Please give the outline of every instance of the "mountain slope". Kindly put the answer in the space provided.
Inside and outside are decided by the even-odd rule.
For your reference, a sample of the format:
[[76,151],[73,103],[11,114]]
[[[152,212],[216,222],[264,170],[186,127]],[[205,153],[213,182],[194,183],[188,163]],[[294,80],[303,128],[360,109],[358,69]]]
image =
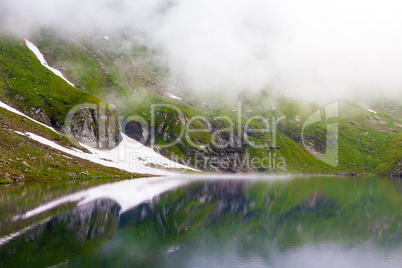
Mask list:
[[[118,158],[110,160],[108,154],[85,148],[62,134],[66,131],[64,121],[70,109],[83,103],[97,105],[101,100],[72,86],[42,65],[31,51],[18,39],[9,35],[1,34],[0,39],[0,72],[2,76],[0,83],[0,117],[1,127],[0,150],[1,158],[0,183],[23,180],[55,178],[75,178],[115,177],[130,178],[140,176],[132,172],[163,174],[168,172],[157,170],[166,168],[164,158],[152,167],[148,167],[154,159],[139,159],[132,160],[124,166]],[[86,114],[85,109],[77,112],[71,123],[72,127],[80,123],[82,118],[89,125],[90,129],[79,129],[80,132],[74,134],[81,135],[85,132],[92,132],[90,136],[97,142],[108,137],[101,137],[97,120]],[[162,158],[157,153],[147,155],[152,158]],[[19,114],[8,105],[10,104],[25,114]],[[59,133],[48,127],[54,127]],[[128,164],[138,165],[132,167]],[[118,142],[122,139],[117,137]],[[107,110],[108,105],[104,105]]]
[[11,112],[3,108],[0,108],[0,178],[4,178],[4,182],[10,181],[37,180],[47,179],[92,178],[113,178],[118,177],[125,178],[138,177],[138,175],[126,172],[119,169],[107,167],[62,152],[19,133],[30,132],[45,138],[58,144],[66,148],[86,150],[80,146],[74,145],[69,142],[67,138],[50,130],[43,126],[37,124],[29,119]]
[[[71,86],[42,66],[28,49],[16,39],[4,34],[0,37],[1,61],[0,99],[11,104],[35,119],[64,132],[64,119],[71,108],[82,103],[95,103],[99,104],[100,100],[116,106],[113,116],[120,116],[120,129],[111,128],[112,137],[108,138],[112,147],[119,143],[119,130],[129,137],[139,141],[172,160],[206,171],[219,172],[255,172],[332,174],[339,173],[357,174],[400,175],[402,156],[401,150],[402,106],[399,101],[381,100],[360,105],[346,101],[340,101],[339,117],[315,123],[305,129],[304,136],[301,131],[308,118],[325,105],[296,100],[276,95],[267,90],[256,93],[242,92],[234,96],[216,94],[212,99],[176,85],[174,91],[180,98],[169,93],[172,88],[168,78],[168,70],[156,60],[158,53],[124,36],[117,36],[108,40],[94,36],[79,40],[67,37],[60,37],[55,32],[43,31],[33,36],[32,40],[39,48],[48,63],[60,70],[77,88]],[[85,119],[76,121],[76,126],[80,121],[84,126],[78,126],[74,137],[81,141],[90,136],[99,147],[100,139],[108,139],[100,135],[100,123],[87,117],[97,112],[89,108],[80,114]],[[315,156],[327,151],[327,124],[338,123],[339,157],[335,165],[328,165]]]

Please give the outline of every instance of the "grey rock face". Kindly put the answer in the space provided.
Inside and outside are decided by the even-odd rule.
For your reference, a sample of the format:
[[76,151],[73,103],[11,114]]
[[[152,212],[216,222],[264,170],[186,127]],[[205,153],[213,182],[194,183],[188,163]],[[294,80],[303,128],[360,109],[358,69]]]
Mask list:
[[121,139],[120,133],[119,122],[116,115],[108,111],[101,113],[97,110],[89,107],[84,104],[81,109],[73,116],[70,123],[71,133],[76,140],[86,145],[97,148],[107,148],[114,147],[118,145]]
[[149,143],[149,135],[150,131],[148,126],[145,124],[141,124],[141,122],[139,121],[133,120],[131,121],[124,123],[126,124],[121,123],[123,133],[124,132],[129,137],[140,142],[145,145]]
[[32,118],[38,121],[47,125],[52,126],[51,120],[50,120],[49,116],[45,113],[43,108],[41,107],[37,108],[33,107],[30,109],[29,116]]
[[397,177],[402,177],[402,160],[398,161],[395,167],[395,170],[393,175]]

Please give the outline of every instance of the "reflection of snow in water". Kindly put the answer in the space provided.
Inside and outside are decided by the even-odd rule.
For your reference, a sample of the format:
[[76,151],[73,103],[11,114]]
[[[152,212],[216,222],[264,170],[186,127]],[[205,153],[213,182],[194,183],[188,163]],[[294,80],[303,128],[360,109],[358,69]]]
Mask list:
[[165,177],[143,178],[112,183],[95,187],[90,189],[66,196],[38,207],[25,213],[25,214],[15,216],[13,220],[24,219],[34,216],[47,211],[65,203],[75,202],[79,201],[79,205],[84,204],[99,199],[110,199],[116,201],[121,207],[120,214],[146,201],[150,201],[155,197],[165,192],[187,184],[199,181],[214,180],[262,180],[269,181],[292,178],[292,176],[255,176],[251,175],[245,176],[236,176],[224,175],[220,176],[204,175],[177,175],[170,177]]
[[180,245],[176,246],[174,246],[170,247],[167,251],[167,254],[170,254],[175,252],[179,250],[180,249]]
[[44,220],[33,225],[27,227],[19,231],[8,235],[4,237],[0,238],[0,246],[7,243],[12,240],[16,237],[20,236],[21,235],[30,230],[31,230],[37,226],[38,226],[50,220],[50,217]]
[[[46,212],[59,206],[68,203],[78,202],[78,206],[100,199],[109,199],[113,200],[121,206],[120,215],[132,208],[144,202],[149,201],[163,193],[191,183],[202,181],[236,180],[273,181],[293,178],[293,176],[263,176],[249,175],[245,176],[221,175],[176,175],[169,177],[162,177],[144,178],[122,181],[99,186],[63,197],[40,206],[23,214],[14,216],[13,221],[27,219],[40,214]],[[49,217],[43,221],[1,238],[0,239],[0,245],[5,244],[35,227],[49,220]],[[166,250],[168,255],[179,250],[180,246],[175,246]]]
[[79,201],[79,205],[84,204],[99,199],[111,199],[117,202],[121,207],[120,214],[131,208],[145,201],[151,200],[154,197],[164,192],[177,187],[186,183],[186,180],[178,178],[142,178],[133,180],[123,181],[96,187],[64,197],[38,207],[22,215],[15,216],[14,220],[30,218],[31,217],[49,210],[66,203],[75,202]]

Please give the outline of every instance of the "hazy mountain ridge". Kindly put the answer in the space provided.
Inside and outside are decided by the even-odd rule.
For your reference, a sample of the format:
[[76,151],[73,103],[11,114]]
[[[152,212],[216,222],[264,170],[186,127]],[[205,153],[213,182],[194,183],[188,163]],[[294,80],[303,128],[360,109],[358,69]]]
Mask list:
[[[208,98],[199,91],[190,91],[181,83],[173,83],[168,70],[161,62],[159,53],[125,37],[115,37],[95,36],[82,40],[62,38],[53,32],[43,31],[32,36],[32,41],[37,45],[50,65],[62,71],[65,76],[77,86],[76,90],[43,68],[28,49],[21,43],[7,35],[1,36],[1,99],[40,121],[63,131],[63,121],[69,109],[78,104],[86,102],[95,103],[101,100],[116,106],[118,114],[126,117],[139,115],[142,120],[132,120],[123,131],[130,137],[138,140],[145,133],[151,134],[142,142],[164,155],[180,161],[189,161],[190,166],[206,171],[225,172],[326,173],[400,175],[402,139],[402,104],[397,100],[381,100],[362,105],[347,101],[340,101],[339,117],[336,121],[339,125],[339,158],[337,167],[331,167],[311,155],[303,146],[301,136],[302,125],[310,115],[322,108],[321,104],[309,103],[275,95],[268,90],[263,90],[259,93],[242,92],[231,96],[218,95]],[[181,122],[188,122],[195,116],[205,116],[211,126],[211,132],[191,133],[189,139],[183,138],[175,145],[164,149],[157,146],[172,142],[181,134]],[[326,122],[320,122],[307,129],[305,135],[308,144],[317,152],[324,153],[326,144]],[[243,127],[252,116],[261,116],[271,121],[281,118],[265,132],[256,133]],[[241,165],[246,157],[264,159],[278,162],[283,161],[282,166],[257,164],[253,167]],[[166,106],[157,111],[154,121],[151,120],[151,104],[170,105],[182,112]],[[206,120],[196,120],[190,125],[198,130],[206,127]],[[225,116],[233,121],[234,133],[224,129],[230,126],[229,122],[217,116]],[[232,141],[232,145],[222,148],[211,142],[212,135],[221,145]],[[251,120],[250,127],[260,128],[264,120]],[[179,95],[183,100],[169,97],[169,92]],[[214,164],[212,160],[227,162],[225,166]],[[192,146],[194,142],[205,145],[199,148]],[[147,129],[142,128],[141,122],[147,124]],[[80,132],[76,136],[80,141]],[[243,117],[238,120],[239,113]]]

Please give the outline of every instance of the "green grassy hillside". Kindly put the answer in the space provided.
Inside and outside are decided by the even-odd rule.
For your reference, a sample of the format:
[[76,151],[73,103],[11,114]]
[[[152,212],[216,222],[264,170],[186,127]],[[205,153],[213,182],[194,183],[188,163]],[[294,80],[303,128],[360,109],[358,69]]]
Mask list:
[[[125,36],[117,36],[108,40],[95,36],[84,39],[62,38],[53,32],[44,30],[32,36],[32,41],[38,46],[50,65],[62,70],[63,74],[78,87],[74,88],[42,66],[21,40],[6,34],[0,35],[0,100],[8,103],[36,119],[62,130],[64,117],[72,107],[83,102],[96,103],[100,100],[116,105],[118,113],[126,118],[132,117],[138,133],[139,122],[146,126],[149,135],[145,143],[164,155],[206,171],[221,172],[252,172],[330,174],[341,173],[390,175],[394,173],[402,158],[402,105],[399,101],[379,100],[368,105],[376,114],[355,103],[340,101],[339,117],[313,124],[306,128],[302,138],[303,123],[324,105],[295,100],[275,95],[266,89],[256,93],[242,92],[234,96],[216,94],[212,99],[183,89],[176,89],[182,92],[183,100],[170,99],[166,93],[169,87],[167,68],[157,62],[158,53]],[[339,157],[335,167],[322,162],[305,148],[303,141],[317,154],[327,152],[327,124],[338,123]],[[192,129],[210,129],[202,132],[190,131],[187,136],[182,136],[175,145],[164,148],[183,134],[181,127],[188,123]],[[244,129],[247,123],[251,129],[266,129],[261,132]],[[226,143],[232,144],[222,149],[218,145]],[[165,106],[154,109],[154,114],[152,108],[156,104]],[[38,115],[33,111],[44,111]],[[229,168],[222,168],[222,163]]]
[[[83,102],[98,103],[100,99],[73,87],[41,65],[32,52],[20,40],[9,35],[0,34],[0,100],[35,118],[32,110],[42,109],[45,117],[36,118],[58,129],[62,128],[65,117],[71,108]],[[78,177],[83,178],[108,177],[112,178],[116,176],[127,177],[132,177],[132,174],[116,169],[104,167],[81,159],[68,157],[56,150],[18,134],[13,131],[34,133],[67,147],[73,147],[86,150],[82,147],[70,143],[68,139],[61,134],[56,133],[30,120],[1,108],[0,109],[0,173],[1,183],[7,183],[12,181]]]

